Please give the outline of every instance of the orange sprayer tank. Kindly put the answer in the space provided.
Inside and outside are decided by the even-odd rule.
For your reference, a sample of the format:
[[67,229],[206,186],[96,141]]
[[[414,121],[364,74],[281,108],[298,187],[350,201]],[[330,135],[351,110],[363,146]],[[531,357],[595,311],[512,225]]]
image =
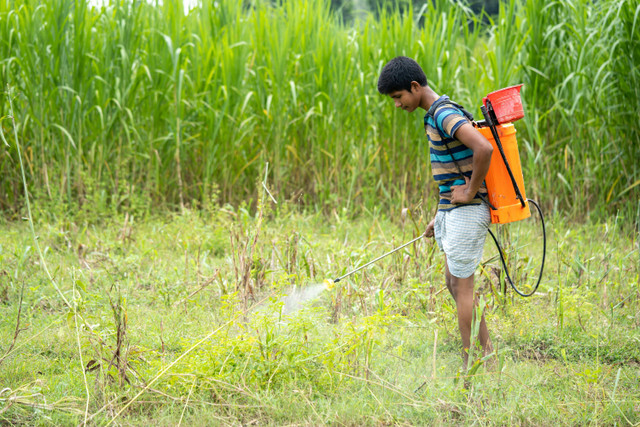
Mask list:
[[516,195],[512,182],[501,155],[489,127],[477,128],[486,139],[490,141],[494,149],[492,155],[490,167],[485,179],[488,191],[489,202],[497,209],[491,209],[491,222],[502,224],[518,221],[530,217],[530,211],[529,204],[526,200],[523,177],[516,137],[516,131],[513,124],[509,123],[496,126],[502,147],[508,162],[525,202],[524,208]]

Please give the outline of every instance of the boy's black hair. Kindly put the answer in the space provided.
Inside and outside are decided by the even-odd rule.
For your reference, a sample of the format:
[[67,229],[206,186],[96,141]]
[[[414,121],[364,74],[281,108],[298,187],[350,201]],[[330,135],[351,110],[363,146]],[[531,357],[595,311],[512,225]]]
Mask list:
[[399,56],[389,61],[383,68],[378,80],[378,91],[382,94],[386,94],[403,89],[409,91],[411,90],[411,82],[416,80],[422,87],[427,86],[427,79],[425,73],[417,62],[409,57]]

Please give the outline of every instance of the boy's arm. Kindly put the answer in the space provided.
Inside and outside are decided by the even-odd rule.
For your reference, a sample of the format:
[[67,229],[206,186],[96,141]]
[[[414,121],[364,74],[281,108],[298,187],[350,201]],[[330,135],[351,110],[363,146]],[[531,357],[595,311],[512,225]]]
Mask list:
[[473,151],[473,167],[471,179],[465,178],[466,184],[457,186],[452,186],[451,203],[456,204],[469,202],[474,198],[483,182],[489,169],[493,148],[490,142],[478,131],[469,123],[464,123],[455,133],[455,138]]

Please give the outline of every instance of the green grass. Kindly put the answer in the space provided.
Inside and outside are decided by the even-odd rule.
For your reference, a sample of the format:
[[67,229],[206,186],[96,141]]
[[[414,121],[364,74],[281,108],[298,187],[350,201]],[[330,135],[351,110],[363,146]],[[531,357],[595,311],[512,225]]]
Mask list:
[[[300,311],[283,316],[277,299],[294,285],[305,287],[338,275],[413,237],[414,225],[373,213],[358,220],[297,213],[285,204],[252,217],[244,209],[224,209],[136,219],[120,216],[101,224],[37,221],[36,228],[44,259],[73,310],[66,307],[43,272],[27,224],[8,223],[0,226],[0,277],[1,355],[5,354],[13,340],[21,290],[24,286],[19,333],[12,352],[0,362],[0,416],[4,422],[18,424],[78,424],[91,417],[90,424],[121,423],[144,426],[152,419],[160,425],[293,424],[402,425],[459,423],[559,425],[639,423],[640,328],[637,238],[616,221],[575,226],[558,217],[548,219],[549,250],[545,276],[537,295],[529,299],[500,293],[496,277],[476,274],[478,290],[487,303],[487,319],[499,357],[497,368],[480,367],[465,390],[460,374],[459,340],[453,301],[444,288],[442,257],[427,239],[345,280]],[[498,267],[492,242],[485,247],[485,268]],[[534,228],[524,226],[514,238],[536,240]],[[420,214],[415,219],[419,230],[427,221]],[[113,357],[119,347],[120,371]],[[257,310],[243,311],[260,301]]]

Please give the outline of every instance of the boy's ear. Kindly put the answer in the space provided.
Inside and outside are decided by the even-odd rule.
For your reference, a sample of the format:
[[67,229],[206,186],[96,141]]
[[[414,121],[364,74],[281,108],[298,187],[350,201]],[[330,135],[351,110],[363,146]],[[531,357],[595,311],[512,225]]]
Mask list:
[[421,85],[416,81],[411,81],[410,86],[411,84],[411,92],[419,91],[421,87]]

